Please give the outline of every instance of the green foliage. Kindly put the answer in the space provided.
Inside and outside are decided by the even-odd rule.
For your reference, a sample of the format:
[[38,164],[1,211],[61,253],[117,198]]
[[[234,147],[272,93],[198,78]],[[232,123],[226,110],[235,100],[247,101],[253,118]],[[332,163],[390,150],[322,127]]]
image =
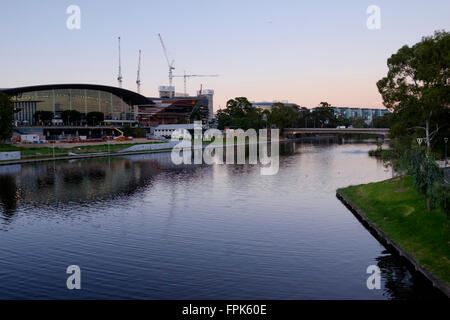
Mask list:
[[200,108],[196,107],[192,110],[192,111],[190,115],[190,120],[191,122],[196,121],[200,121],[206,118],[205,114],[202,112]]
[[300,116],[298,108],[290,106],[286,106],[282,103],[274,103],[271,110],[268,114],[267,117],[268,124],[271,126],[274,125],[281,131],[285,128],[290,127],[295,127],[298,122]]
[[0,142],[4,141],[11,138],[13,131],[14,112],[14,108],[13,104],[10,100],[9,96],[1,92],[0,93]]
[[352,120],[352,126],[355,128],[366,128],[368,127],[363,118],[357,118]]
[[265,124],[263,120],[263,113],[259,108],[254,108],[247,98],[243,97],[237,97],[237,98],[228,100],[226,108],[218,111],[218,128],[222,130],[227,127],[236,128],[240,128],[246,130],[250,128],[258,129],[263,128]]
[[88,112],[86,116],[86,121],[88,125],[97,125],[101,124],[104,120],[104,116],[103,112]]
[[146,136],[146,132],[144,129],[137,127],[132,127],[128,125],[126,125],[121,128],[121,131],[123,131],[124,136],[129,137],[129,136],[137,138],[141,138]]
[[445,213],[446,211],[447,218],[450,218],[450,192],[449,187],[442,183],[436,183],[432,185],[431,194],[431,198],[432,204],[434,207],[441,208]]
[[410,47],[406,45],[401,48],[388,59],[388,75],[377,82],[378,89],[382,96],[384,105],[394,112],[392,128],[390,133],[392,137],[409,136],[412,141],[416,136],[425,137],[428,150],[430,150],[432,145],[436,141],[442,144],[441,139],[433,139],[439,136],[439,131],[447,130],[450,122],[450,110],[448,106],[450,102],[450,92],[447,82],[450,77],[450,33],[443,31],[438,31],[431,37],[426,37],[420,42]]
[[310,119],[314,122],[314,127],[327,128],[332,128],[337,126],[337,119],[335,115],[334,114],[333,108],[326,102],[321,102],[319,106],[314,109],[309,115]]
[[443,176],[443,171],[439,168],[433,155],[428,155],[423,148],[415,146],[409,149],[402,150],[397,159],[393,161],[394,168],[400,172],[404,172],[411,176],[416,190],[419,193],[427,198],[427,207],[429,211],[434,203],[443,207],[446,198],[445,194],[441,192],[444,181]]
[[372,122],[372,126],[375,128],[391,128],[393,124],[394,120],[394,114],[392,113],[387,113],[382,116],[374,118]]
[[414,185],[417,191],[425,196],[430,197],[432,196],[433,185],[443,182],[443,177],[442,172],[439,168],[433,156],[427,156],[423,150],[419,148],[413,148],[410,152],[406,154],[409,164],[407,168],[408,172],[413,178]]
[[54,117],[54,113],[50,111],[36,111],[34,114],[35,123],[36,122],[39,124],[43,123],[44,124],[50,124]]
[[61,118],[65,124],[70,125],[71,123],[75,123],[80,122],[82,118],[82,114],[76,110],[63,110],[61,114]]

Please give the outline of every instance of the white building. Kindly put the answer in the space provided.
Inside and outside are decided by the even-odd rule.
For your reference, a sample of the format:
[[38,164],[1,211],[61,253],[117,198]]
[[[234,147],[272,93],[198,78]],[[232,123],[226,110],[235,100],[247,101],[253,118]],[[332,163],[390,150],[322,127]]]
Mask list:
[[[168,137],[170,138],[172,134],[175,130],[194,130],[196,124],[162,124],[154,128],[153,133],[156,136]],[[185,137],[188,137],[187,133]]]

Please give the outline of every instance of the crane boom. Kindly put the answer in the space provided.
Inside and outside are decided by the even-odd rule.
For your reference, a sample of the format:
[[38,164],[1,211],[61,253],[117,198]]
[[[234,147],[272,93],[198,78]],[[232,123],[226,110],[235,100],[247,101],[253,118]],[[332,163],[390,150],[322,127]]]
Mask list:
[[140,76],[141,60],[141,49],[139,49],[138,67],[137,72],[137,78],[136,82],[137,86],[137,91],[140,95],[140,91],[141,83]]
[[121,64],[121,54],[120,39],[122,38],[118,37],[118,41],[119,57],[119,63],[118,76],[117,78],[119,87],[122,88],[122,81]]
[[190,74],[186,74],[186,73],[183,75],[175,75],[172,77],[183,77],[184,79],[184,94],[187,94],[187,78],[192,77],[216,77],[220,76],[216,74],[208,75]]

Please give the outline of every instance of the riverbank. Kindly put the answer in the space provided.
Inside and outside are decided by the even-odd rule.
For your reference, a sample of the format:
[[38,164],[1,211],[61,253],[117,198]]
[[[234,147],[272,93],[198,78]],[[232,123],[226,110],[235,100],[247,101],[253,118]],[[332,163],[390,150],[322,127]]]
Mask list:
[[394,248],[399,254],[405,258],[420,272],[433,283],[433,285],[450,297],[450,222],[443,211],[439,209],[435,209],[430,212],[426,212],[426,202],[424,197],[417,194],[410,177],[399,177],[379,182],[342,188],[337,190],[337,196],[353,213],[360,220],[384,243]]
[[19,151],[21,154],[21,160],[31,160],[51,158],[55,157],[68,156],[69,154],[86,155],[93,153],[102,153],[106,152],[113,153],[136,145],[162,143],[159,141],[144,141],[122,142],[118,142],[112,141],[109,143],[66,143],[45,144],[43,145],[39,144],[33,145],[35,144],[0,144],[0,152],[4,152]]
[[[106,144],[99,143],[66,147],[67,144],[55,144],[55,146],[31,145],[20,146],[12,145],[0,145],[0,152],[21,151],[21,159],[13,160],[6,160],[0,161],[0,165],[5,165],[31,163],[37,162],[63,160],[67,160],[116,156],[162,152],[168,152],[172,150],[173,146],[179,143],[174,141],[165,142],[163,141],[157,141],[137,142],[132,143],[120,142],[119,143],[113,142]],[[271,141],[269,140],[258,141],[260,140],[236,139],[231,142],[224,140],[220,142],[211,142],[210,140],[194,141],[194,143],[199,142],[202,149],[209,145],[225,146],[232,144],[236,146],[243,145],[256,144]]]

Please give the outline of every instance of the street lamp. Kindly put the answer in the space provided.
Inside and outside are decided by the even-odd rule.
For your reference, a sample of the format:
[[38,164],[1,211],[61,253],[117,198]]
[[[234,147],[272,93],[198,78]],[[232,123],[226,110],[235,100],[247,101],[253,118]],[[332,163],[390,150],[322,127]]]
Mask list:
[[447,167],[447,148],[448,138],[446,137],[444,138],[445,144],[445,158],[444,167]]
[[420,147],[423,141],[423,138],[418,138],[416,139],[419,145]]

